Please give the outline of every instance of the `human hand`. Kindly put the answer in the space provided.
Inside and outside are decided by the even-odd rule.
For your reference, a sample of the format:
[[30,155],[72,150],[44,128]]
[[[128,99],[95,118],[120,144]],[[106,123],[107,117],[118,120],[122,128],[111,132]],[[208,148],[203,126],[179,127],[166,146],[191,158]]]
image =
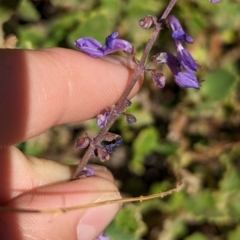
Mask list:
[[[133,72],[130,68],[110,62],[111,57],[106,60],[95,59],[75,51],[58,48],[37,51],[23,50],[0,50],[0,64],[1,68],[0,83],[0,155],[1,161],[0,174],[1,178],[0,187],[0,198],[1,206],[32,209],[52,209],[62,208],[113,199],[121,198],[111,173],[104,167],[94,167],[94,176],[89,178],[69,182],[74,170],[70,167],[45,159],[38,159],[34,157],[26,156],[15,147],[11,145],[28,139],[38,135],[53,126],[77,121],[81,121],[95,117],[102,109],[115,103],[123,92]],[[81,209],[63,213],[35,214],[0,212],[0,239],[69,239],[92,240],[100,234],[118,211],[120,207],[117,203],[103,206],[86,209]],[[139,83],[133,89],[131,96],[139,89]],[[120,62],[127,62],[123,58]]]

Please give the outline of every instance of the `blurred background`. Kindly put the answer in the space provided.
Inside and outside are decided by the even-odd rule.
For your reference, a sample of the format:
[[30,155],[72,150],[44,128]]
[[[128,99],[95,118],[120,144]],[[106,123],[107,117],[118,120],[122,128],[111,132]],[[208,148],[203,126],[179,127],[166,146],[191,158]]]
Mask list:
[[[129,126],[123,117],[118,119],[110,131],[123,136],[124,144],[116,149],[109,162],[104,163],[112,172],[116,179],[116,183],[124,197],[132,197],[165,191],[174,187],[180,179],[185,185],[184,190],[164,198],[138,203],[124,205],[119,213],[106,230],[106,234],[113,240],[183,240],[216,240],[221,239],[240,240],[240,88],[239,80],[240,62],[240,0],[222,1],[218,4],[210,4],[208,0],[179,0],[172,13],[179,18],[186,31],[194,40],[194,44],[186,46],[199,64],[198,79],[203,80],[201,90],[187,89],[180,89],[174,82],[170,71],[164,67],[160,68],[168,78],[164,89],[156,88],[148,73],[140,93],[133,100],[133,105],[126,110],[137,118],[137,123]],[[80,37],[89,36],[97,39],[103,43],[106,36],[115,30],[119,31],[121,37],[134,44],[139,58],[152,30],[144,30],[138,26],[138,20],[149,14],[160,17],[168,2],[168,0],[8,0],[0,0],[0,47],[35,49],[53,47],[73,48],[73,42]],[[86,132],[93,137],[97,134],[96,120],[90,120],[85,122],[56,127],[29,141],[18,144],[19,148],[28,154],[51,159],[68,164],[76,164],[84,152],[74,148],[76,139]],[[162,51],[169,51],[175,55],[176,51],[174,42],[171,38],[171,31],[164,28],[152,50],[152,55]],[[96,158],[91,163],[100,163]]]

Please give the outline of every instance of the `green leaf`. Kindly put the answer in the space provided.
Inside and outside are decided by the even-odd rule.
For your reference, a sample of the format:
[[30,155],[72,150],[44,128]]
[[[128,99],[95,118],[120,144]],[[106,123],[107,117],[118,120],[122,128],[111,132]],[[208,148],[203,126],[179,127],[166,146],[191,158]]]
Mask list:
[[18,11],[19,14],[22,19],[29,21],[36,21],[40,19],[39,13],[37,11],[33,5],[29,0],[22,0],[19,6]]
[[127,204],[121,209],[115,218],[112,224],[107,228],[106,233],[111,239],[118,240],[127,239],[140,240],[140,237],[144,234],[146,230],[146,226],[142,219],[140,208],[133,204]]
[[44,27],[39,25],[37,26],[33,24],[27,24],[29,25],[24,25],[19,27],[18,30],[19,41],[18,45],[20,48],[33,49],[39,48],[43,46],[44,42],[45,40],[46,42],[46,32]]
[[204,190],[194,195],[190,195],[188,199],[187,197],[185,203],[184,201],[185,208],[193,214],[198,217],[202,217],[206,218],[209,216],[213,216],[215,213],[215,201],[210,190],[208,189],[204,189]]
[[112,32],[113,22],[111,21],[110,20],[106,14],[99,12],[94,12],[88,17],[69,35],[68,42],[73,44],[76,39],[83,37],[89,37],[97,39],[97,40],[103,44],[104,44],[105,38]]
[[240,189],[240,175],[238,170],[232,166],[227,166],[227,170],[224,174],[224,176],[222,180],[220,182],[220,186],[221,190],[225,192],[225,191],[229,191],[236,190]]
[[202,234],[198,232],[197,232],[195,233],[194,233],[184,239],[185,240],[208,240],[208,238],[207,238]]
[[158,237],[158,239],[165,239],[172,240],[179,239],[186,234],[187,230],[186,226],[183,220],[176,218],[173,217],[171,220],[170,218],[165,221],[167,222],[165,225],[162,231]]
[[201,89],[201,93],[208,99],[206,100],[213,101],[222,100],[227,97],[229,96],[229,94],[235,85],[236,81],[236,77],[231,73],[228,71],[224,69],[219,69],[213,72],[212,72],[208,75],[206,77]]
[[133,158],[129,166],[132,171],[137,174],[141,174],[144,172],[143,161],[144,157],[152,151],[156,149],[158,144],[158,134],[157,129],[153,127],[149,127],[149,128],[141,130],[133,144]]
[[235,230],[229,232],[227,236],[228,236],[227,239],[230,240],[239,240],[240,232],[240,226],[237,226]]

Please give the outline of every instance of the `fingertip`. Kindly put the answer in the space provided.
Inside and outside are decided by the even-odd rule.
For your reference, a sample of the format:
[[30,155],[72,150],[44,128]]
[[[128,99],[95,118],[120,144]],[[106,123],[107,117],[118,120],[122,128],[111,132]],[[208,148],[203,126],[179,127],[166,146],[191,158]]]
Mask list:
[[[103,202],[104,201],[110,202],[111,200],[122,199],[116,187],[108,180],[96,177],[90,177],[92,178],[83,179],[65,183],[61,183],[57,185],[47,186],[22,195],[12,201],[7,206],[24,209],[37,209],[40,211],[35,214],[33,213],[29,215],[21,213],[16,216],[9,214],[5,215],[4,220],[8,227],[6,233],[11,237],[16,237],[16,232],[21,237],[27,236],[34,237],[37,239],[59,239],[57,238],[66,239],[79,239],[90,240],[99,235],[113,218],[121,206],[118,204],[103,204],[105,206],[91,207],[80,209],[80,206],[86,204]],[[17,238],[8,238],[11,239],[19,239]]]
[[[95,117],[103,109],[116,103],[124,91],[134,72],[131,64],[129,65],[130,60],[116,60],[117,58],[113,61],[93,58],[79,52],[67,49],[57,48],[52,48],[39,51],[19,50],[15,50],[5,49],[0,51],[0,62],[2,70],[0,78],[0,99],[1,103],[0,110],[0,145],[5,146],[28,139],[37,135],[49,128],[56,125],[85,120]],[[130,98],[137,92],[140,87],[142,81],[142,77],[135,86],[130,94]],[[116,57],[109,57],[113,59]]]

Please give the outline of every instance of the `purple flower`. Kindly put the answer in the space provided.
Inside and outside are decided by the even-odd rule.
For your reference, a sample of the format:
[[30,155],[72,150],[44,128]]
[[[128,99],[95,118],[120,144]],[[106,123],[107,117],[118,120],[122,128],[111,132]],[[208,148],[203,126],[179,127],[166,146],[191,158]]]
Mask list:
[[184,71],[181,72],[180,72],[176,75],[175,76],[175,81],[178,86],[184,88],[193,88],[198,89],[200,88],[199,83],[196,77],[193,73]]
[[90,177],[94,175],[94,171],[93,168],[89,167],[84,167],[82,171],[82,174],[86,175],[84,176],[86,177]]
[[[166,63],[170,69],[174,76],[174,79],[177,85],[183,88],[194,88],[198,89],[200,88],[199,83],[195,75],[194,76],[194,71],[189,71],[182,65],[180,59],[171,54],[166,52],[162,52],[164,53],[160,53],[159,55],[155,57],[155,61],[159,64]],[[184,60],[192,62],[186,57],[188,59]],[[187,71],[182,70],[181,66],[182,67]]]
[[110,238],[103,233],[94,240],[110,240]]
[[171,15],[172,16],[169,16],[167,20],[167,24],[172,30],[173,31],[172,36],[175,41],[177,49],[178,54],[177,55],[179,61],[181,65],[182,66],[188,71],[197,71],[197,65],[195,61],[187,50],[183,47],[182,42],[193,43],[193,39],[185,33],[180,23],[176,17]]
[[175,16],[171,15],[167,18],[167,22],[166,20],[168,26],[171,27],[172,31],[173,31],[172,36],[172,38],[179,41],[183,41],[189,43],[193,43],[193,39],[189,36],[186,34],[177,18]]
[[185,49],[179,41],[175,41],[177,42],[177,53],[178,51],[177,57],[182,67],[183,66],[187,71],[191,71],[196,72],[197,70],[197,65],[195,61],[192,57],[190,53]]
[[105,108],[107,109],[104,109],[101,113],[97,115],[97,126],[101,129],[105,127],[107,123],[110,116],[111,109],[109,108]]
[[111,34],[105,39],[105,45],[102,45],[101,43],[94,39],[89,37],[81,38],[75,41],[74,45],[80,50],[90,56],[97,58],[101,58],[108,54],[121,50],[122,50],[127,54],[132,54],[133,52],[133,47],[128,41],[121,39],[117,39],[118,35],[118,34],[117,30]]

